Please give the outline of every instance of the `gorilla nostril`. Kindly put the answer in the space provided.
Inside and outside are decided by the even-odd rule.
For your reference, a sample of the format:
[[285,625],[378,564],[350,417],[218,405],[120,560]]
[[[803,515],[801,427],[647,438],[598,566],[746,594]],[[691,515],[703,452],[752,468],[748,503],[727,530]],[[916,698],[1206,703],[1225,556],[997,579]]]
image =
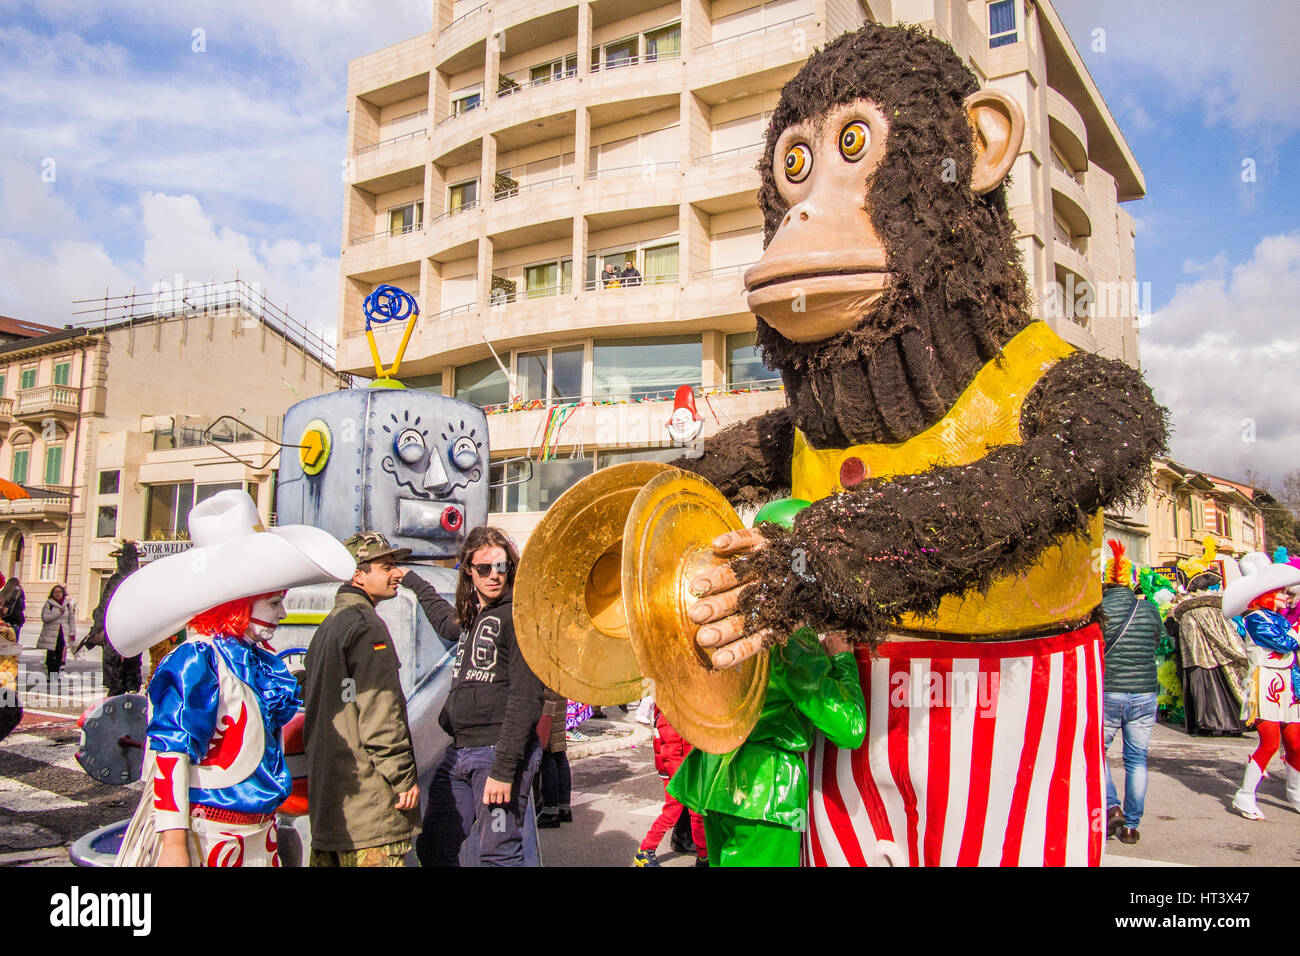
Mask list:
[[800,220],[806,222],[809,217],[806,211],[800,213]]

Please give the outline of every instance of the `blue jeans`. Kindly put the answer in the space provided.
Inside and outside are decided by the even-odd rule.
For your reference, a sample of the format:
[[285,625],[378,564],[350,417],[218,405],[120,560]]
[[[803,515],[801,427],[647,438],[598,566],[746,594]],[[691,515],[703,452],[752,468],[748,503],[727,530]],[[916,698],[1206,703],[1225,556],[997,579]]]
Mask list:
[[511,800],[507,804],[489,807],[482,803],[485,784],[495,757],[495,747],[456,748],[448,746],[431,779],[422,832],[416,842],[417,857],[423,867],[459,867],[459,854],[465,839],[473,837],[476,841],[478,866],[525,866],[525,855],[522,832],[532,784],[540,763],[541,747],[534,738],[512,783]]
[[[1150,739],[1157,717],[1157,693],[1105,693],[1103,701],[1104,717],[1104,743],[1107,750],[1118,731],[1123,730],[1123,761],[1125,769],[1125,796],[1123,806],[1126,827],[1137,828],[1142,817],[1148,781],[1147,756]],[[1107,810],[1120,804],[1108,761],[1106,765]]]

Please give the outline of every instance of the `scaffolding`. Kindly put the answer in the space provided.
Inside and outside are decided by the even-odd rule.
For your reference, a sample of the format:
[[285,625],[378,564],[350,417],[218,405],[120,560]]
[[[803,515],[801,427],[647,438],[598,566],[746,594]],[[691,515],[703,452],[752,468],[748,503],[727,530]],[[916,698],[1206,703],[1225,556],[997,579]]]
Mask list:
[[85,318],[76,319],[69,327],[80,330],[102,331],[173,318],[188,318],[235,309],[258,321],[335,374],[336,348],[312,329],[292,317],[283,309],[270,302],[259,285],[236,279],[201,283],[178,282],[175,288],[161,281],[153,291],[111,296],[107,291],[103,297],[73,301],[73,306],[88,306],[71,313]]

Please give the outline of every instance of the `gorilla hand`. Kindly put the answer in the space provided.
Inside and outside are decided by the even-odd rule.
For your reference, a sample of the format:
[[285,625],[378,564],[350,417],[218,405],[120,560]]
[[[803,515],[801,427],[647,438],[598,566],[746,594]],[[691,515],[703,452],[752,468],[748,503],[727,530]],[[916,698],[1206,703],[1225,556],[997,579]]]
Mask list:
[[[727,563],[698,576],[690,582],[691,591],[701,598],[688,611],[691,620],[702,625],[695,638],[708,654],[715,669],[736,665],[760,652],[772,631],[765,630],[749,635],[744,634],[744,619],[736,611],[740,597],[750,582],[739,580],[731,564]],[[757,529],[743,529],[718,536],[712,543],[714,554],[722,558],[750,554],[766,545],[766,539]]]

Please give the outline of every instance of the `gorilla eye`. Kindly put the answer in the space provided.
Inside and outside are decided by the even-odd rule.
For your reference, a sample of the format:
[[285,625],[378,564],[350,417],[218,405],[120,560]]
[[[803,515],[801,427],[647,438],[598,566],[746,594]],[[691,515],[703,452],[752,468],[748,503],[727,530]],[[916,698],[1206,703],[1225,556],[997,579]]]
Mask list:
[[394,445],[397,455],[408,464],[415,464],[423,458],[426,452],[426,447],[423,435],[415,429],[407,428],[396,437]]
[[472,467],[478,460],[478,451],[475,441],[467,436],[461,436],[451,447],[448,454],[451,463],[463,471]]
[[860,121],[855,121],[846,125],[840,133],[839,146],[843,157],[851,161],[856,161],[861,158],[869,141],[869,130],[866,124]]
[[786,176],[789,181],[795,183],[800,182],[808,176],[812,163],[812,155],[810,149],[804,144],[796,144],[787,151],[784,161]]

